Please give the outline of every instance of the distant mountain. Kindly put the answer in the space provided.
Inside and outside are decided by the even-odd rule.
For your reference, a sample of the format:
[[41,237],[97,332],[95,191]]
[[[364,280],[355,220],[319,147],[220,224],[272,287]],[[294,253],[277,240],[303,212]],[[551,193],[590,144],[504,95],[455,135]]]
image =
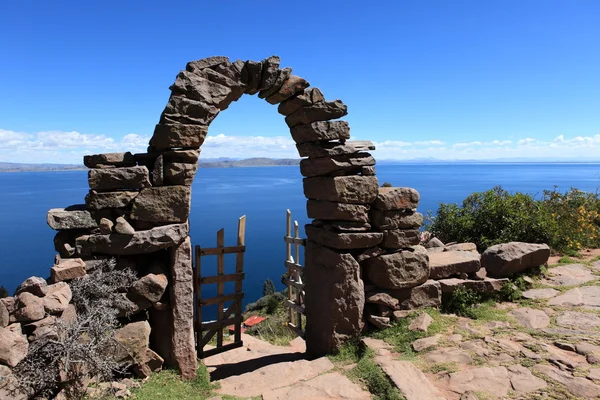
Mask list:
[[22,172],[45,171],[50,171],[73,170],[82,170],[87,168],[83,165],[71,164],[38,164],[30,163],[32,164],[22,163],[14,163],[0,162],[0,172]]

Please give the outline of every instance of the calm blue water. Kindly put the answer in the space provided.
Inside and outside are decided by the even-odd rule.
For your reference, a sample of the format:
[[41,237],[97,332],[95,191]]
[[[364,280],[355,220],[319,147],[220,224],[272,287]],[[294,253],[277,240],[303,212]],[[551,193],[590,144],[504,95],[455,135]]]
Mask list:
[[[246,294],[245,303],[256,300],[262,293],[262,282],[270,277],[281,290],[280,277],[284,270],[285,247],[282,238],[285,232],[285,212],[288,207],[301,226],[301,235],[304,236],[303,227],[307,222],[300,175],[298,167],[261,167],[257,168],[200,169],[194,182],[191,220],[191,235],[193,244],[208,247],[216,246],[216,231],[225,227],[226,246],[235,244],[238,217],[247,215],[245,267],[246,275],[244,286]],[[87,190],[87,173],[83,171],[64,172],[14,173],[0,173],[0,284],[12,292],[18,284],[31,275],[47,277],[54,258],[53,239],[55,232],[46,225],[46,213],[48,209],[82,203]],[[424,164],[378,165],[377,170],[380,183],[387,181],[396,186],[415,187],[421,194],[420,212],[435,211],[439,202],[461,202],[470,192],[488,190],[497,184],[510,191],[519,191],[541,196],[542,191],[557,185],[561,191],[574,187],[587,191],[596,191],[600,186],[600,164]],[[202,269],[212,270],[214,265],[204,257]],[[233,259],[226,259],[226,266],[234,268]]]

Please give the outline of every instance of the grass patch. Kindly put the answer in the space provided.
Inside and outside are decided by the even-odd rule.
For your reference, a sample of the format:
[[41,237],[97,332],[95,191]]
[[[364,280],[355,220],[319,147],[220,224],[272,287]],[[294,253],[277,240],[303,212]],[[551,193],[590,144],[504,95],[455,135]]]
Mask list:
[[508,313],[506,310],[503,310],[496,307],[497,305],[495,301],[491,300],[488,300],[484,302],[471,308],[470,312],[471,318],[480,322],[498,321],[503,322],[513,322],[514,320]]
[[362,355],[358,361],[357,366],[348,372],[348,375],[355,380],[360,380],[374,396],[375,399],[382,400],[406,400],[405,398],[398,389],[394,387],[380,367],[373,361],[374,355],[373,350],[367,350]]
[[166,400],[180,400],[184,399],[197,400],[201,400],[209,398],[215,386],[210,383],[209,373],[204,365],[200,364],[197,373],[196,379],[189,381],[183,381],[179,376],[177,371],[172,369],[167,369],[151,375],[148,379],[140,388],[132,390],[133,397],[137,400],[154,400],[158,398]]
[[329,356],[329,359],[335,364],[342,365],[346,365],[354,363],[357,363],[360,359],[362,352],[358,339],[354,339],[356,340],[349,341],[343,344],[340,348],[337,354]]
[[444,363],[437,363],[427,366],[426,371],[435,374],[442,372],[447,372],[451,373],[459,371],[459,368],[457,363],[453,362],[448,362]]
[[426,333],[419,331],[409,331],[408,327],[410,323],[415,317],[407,317],[399,320],[390,327],[379,331],[374,332],[371,336],[377,339],[381,339],[393,346],[397,352],[401,353],[405,357],[411,358],[415,356],[415,353],[411,345],[415,340],[428,336]]
[[558,261],[558,263],[559,265],[570,264],[577,262],[570,257],[568,256],[563,256]]
[[287,326],[287,316],[282,313],[279,313],[268,316],[266,320],[254,326],[247,329],[246,333],[257,337],[262,340],[275,345],[284,346],[288,345],[297,335]]

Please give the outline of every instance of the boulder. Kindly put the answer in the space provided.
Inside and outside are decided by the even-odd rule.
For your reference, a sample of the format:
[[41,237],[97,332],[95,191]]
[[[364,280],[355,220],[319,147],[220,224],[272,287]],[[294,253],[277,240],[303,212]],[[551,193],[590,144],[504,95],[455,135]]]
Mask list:
[[245,93],[252,95],[256,94],[259,90],[258,89],[262,76],[262,69],[263,65],[262,62],[258,62],[249,60],[244,63],[241,73],[242,82],[246,85]]
[[399,309],[399,301],[386,292],[382,292],[378,291],[379,292],[371,292],[367,293],[365,300],[366,303],[382,305],[387,307],[393,310]]
[[25,292],[29,292],[39,297],[43,297],[47,293],[48,287],[46,280],[43,278],[34,276],[27,279],[16,289],[15,294],[19,294]]
[[293,140],[297,143],[313,142],[331,140],[345,140],[350,139],[350,128],[348,122],[344,121],[320,121],[305,125],[298,125],[290,129]]
[[340,203],[363,204],[370,204],[377,196],[378,181],[376,177],[348,176],[343,176],[339,177],[321,177],[303,178],[304,193],[307,198],[312,199]]
[[5,328],[0,328],[0,363],[10,367],[14,367],[27,356],[29,345],[27,339],[22,335],[11,331]]
[[277,92],[273,94],[266,98],[267,102],[274,105],[286,100],[296,94],[303,92],[306,88],[310,86],[309,82],[302,78],[294,75],[291,75],[282,85]]
[[133,189],[138,189],[150,187],[149,172],[145,166],[136,166],[134,167],[128,167],[105,169],[93,169],[88,171],[88,182],[91,189],[98,190]]
[[387,317],[372,315],[367,315],[367,319],[369,323],[370,323],[374,326],[379,329],[383,329],[389,327],[390,325],[390,319],[391,318]]
[[150,146],[157,150],[162,150],[176,148],[190,148],[195,149],[200,147],[203,143],[208,131],[208,126],[187,124],[158,124],[155,128],[154,133],[150,141]]
[[158,372],[162,370],[162,366],[164,362],[163,358],[161,357],[155,352],[148,348],[145,351],[137,355],[133,369],[135,374],[137,378],[143,379],[148,377],[154,372]]
[[152,167],[152,186],[163,186],[164,182],[164,158],[162,154],[156,158]]
[[77,238],[76,242],[77,250],[80,254],[89,255],[95,254],[122,255],[141,254],[148,253],[174,246],[182,242],[188,236],[188,228],[187,224],[172,224],[153,228],[148,230],[136,231],[134,235],[123,235],[119,234],[101,235],[87,235]]
[[508,277],[514,274],[525,270],[543,265],[547,262],[550,255],[550,250],[547,244],[534,244],[518,242],[510,242],[489,247],[484,252],[481,257],[482,266],[486,268],[489,276],[498,277]]
[[173,150],[164,152],[163,155],[165,162],[170,163],[178,163],[197,164],[201,150],[199,149],[184,149],[182,150]]
[[430,239],[425,246],[427,248],[442,248],[442,250],[445,246],[443,242],[437,238],[435,237],[434,237]]
[[8,310],[4,302],[0,302],[0,328],[4,328],[9,325],[10,321],[10,315]]
[[452,293],[459,288],[468,289],[480,293],[492,293],[500,291],[504,285],[510,282],[508,279],[496,279],[486,278],[482,280],[471,280],[465,279],[451,278],[449,279],[442,279],[438,281],[440,284],[443,293]]
[[449,245],[445,247],[445,251],[466,251],[477,252],[477,248],[475,244],[473,243],[459,243],[455,244]]
[[96,228],[97,224],[89,212],[85,209],[85,205],[78,205],[65,208],[57,208],[49,210],[47,214],[47,222],[50,227],[55,230],[82,229],[89,229]]
[[416,209],[419,203],[420,197],[419,192],[412,188],[394,187],[379,187],[379,192],[377,197],[371,206],[375,209],[384,211],[399,210],[409,210]]
[[283,115],[287,116],[293,113],[302,107],[313,105],[313,104],[323,102],[325,99],[323,93],[317,88],[308,88],[302,92],[280,103],[278,107],[278,112]]
[[384,211],[372,209],[370,213],[372,225],[378,230],[409,229],[419,228],[423,223],[423,215],[420,213],[411,211],[399,210]]
[[[277,56],[271,56],[266,59],[262,60],[262,74],[260,82],[257,89],[261,92],[271,89],[277,80],[279,76],[280,71],[279,67],[280,65],[280,58]],[[265,98],[259,96],[259,98]]]
[[170,162],[165,165],[164,178],[165,176],[165,184],[170,185],[180,185],[191,186],[198,167],[197,163]]
[[155,303],[159,301],[163,295],[168,284],[168,278],[163,274],[157,274],[151,273],[144,276],[132,284],[132,291],[136,294],[144,298],[153,303]]
[[518,308],[510,312],[510,313],[521,325],[527,329],[539,329],[548,327],[550,323],[550,318],[544,311],[527,307],[521,307],[523,308]]
[[101,218],[101,219],[98,225],[99,225],[100,233],[103,234],[109,234],[113,231],[114,224],[110,219],[106,218]]
[[42,338],[47,337],[57,339],[58,337],[58,332],[56,324],[57,319],[53,316],[49,316],[41,320],[27,324],[23,326],[23,330],[26,332],[28,341],[30,342],[34,342]]
[[340,250],[366,248],[374,246],[380,243],[383,237],[383,233],[371,232],[355,232],[351,233],[341,232],[336,232],[317,227],[308,223],[305,227],[306,234],[309,240],[321,245]]
[[68,324],[74,323],[77,319],[77,313],[76,308],[74,304],[68,304],[64,311],[61,313],[60,317],[62,321]]
[[28,321],[36,321],[42,319],[45,315],[44,306],[42,298],[36,296],[31,293],[27,292],[23,292],[18,295],[15,304],[15,310],[14,314],[17,321],[27,322]]
[[229,98],[231,93],[231,89],[219,83],[211,81],[207,72],[203,70],[198,70],[193,73],[186,71],[181,71],[178,75],[173,85],[169,88],[172,92],[185,94],[187,98],[211,105],[221,109],[226,109],[231,100]]
[[306,247],[306,257],[304,275],[306,286],[306,300],[305,307],[307,322],[305,331],[308,356],[318,356],[329,354],[339,348],[341,344],[350,338],[355,337],[363,330],[363,312],[365,305],[365,299],[364,284],[360,277],[360,265],[350,254],[338,252],[308,241]]
[[439,307],[441,304],[441,297],[442,293],[440,283],[433,280],[429,280],[421,285],[412,288],[390,291],[390,294],[394,297],[399,300],[400,308],[403,310],[410,310],[427,307]]
[[14,312],[15,308],[16,298],[14,297],[9,296],[9,297],[0,298],[0,303],[2,303],[4,305],[7,310],[9,314]]
[[426,313],[422,313],[409,324],[408,329],[409,331],[413,331],[417,330],[419,331],[426,332],[433,321],[433,319],[430,315]]
[[416,246],[411,250],[406,250],[395,253],[382,255],[370,258],[364,261],[364,267],[366,275],[372,283],[379,287],[389,289],[401,289],[414,287],[426,282],[429,277],[429,269],[428,256],[424,248],[420,246]]
[[[196,131],[200,131],[211,123],[219,113],[221,109],[213,105],[191,99],[177,93],[172,93],[167,104],[160,117],[159,124],[155,128],[155,133],[150,143],[152,149],[159,150],[173,148],[198,148],[204,140],[204,136],[194,137],[189,135],[172,132],[166,134],[164,138],[156,137],[162,134],[163,130],[179,129],[164,127],[166,125],[176,125],[197,126]],[[182,128],[188,130],[195,130],[192,128]],[[156,129],[160,130],[158,135]]]
[[301,160],[300,165],[300,170],[302,175],[307,177],[320,176],[324,176],[332,174],[336,175],[350,175],[359,173],[363,166],[375,165],[375,159],[368,153],[357,153],[352,155],[346,155],[318,158],[310,158]]
[[82,277],[86,275],[86,269],[85,262],[80,258],[75,258],[71,259],[61,259],[60,264],[54,265],[51,269],[51,280],[54,282],[68,281],[77,278]]
[[361,175],[364,176],[375,176],[376,174],[376,168],[373,166],[365,166],[361,167]]
[[113,299],[113,303],[112,305],[118,312],[117,316],[120,318],[123,317],[129,317],[149,308],[152,307],[152,303],[146,299],[142,297],[136,295],[132,293],[118,293]]
[[387,249],[405,249],[414,246],[419,245],[420,241],[420,234],[418,229],[411,229],[407,230],[401,229],[397,229],[393,230],[383,230],[383,238],[381,246]]
[[348,221],[367,222],[369,221],[368,212],[368,206],[355,204],[339,203],[325,201],[313,200],[307,200],[307,213],[309,218],[324,220],[341,220]]
[[118,361],[133,361],[142,355],[145,355],[148,348],[151,328],[148,321],[139,321],[130,323],[116,330],[114,336],[115,340],[122,346],[117,346],[115,350],[116,351],[115,358]]
[[124,208],[128,206],[139,193],[138,191],[128,191],[106,192],[98,192],[92,189],[86,196],[85,200],[86,202],[86,207],[90,210],[115,209]]
[[104,166],[125,167],[135,166],[136,162],[133,154],[129,152],[123,153],[109,153],[90,155],[85,155],[83,158],[83,162],[86,167],[91,168],[100,168]]
[[203,70],[207,68],[213,68],[222,64],[230,63],[228,57],[224,56],[213,56],[202,59],[189,62],[186,65],[186,70],[193,73]]
[[288,67],[282,69],[278,69],[275,81],[271,87],[263,90],[259,92],[258,97],[262,99],[265,99],[277,93],[282,87],[285,82],[291,77],[292,69]]
[[186,222],[188,218],[190,210],[191,190],[189,186],[166,186],[143,189],[140,193],[134,200],[131,215],[131,219],[153,222],[163,223]]
[[116,222],[114,228],[114,232],[117,233],[127,235],[133,235],[135,232],[135,230],[131,225],[125,218],[121,216],[116,219]]
[[375,146],[370,141],[354,141],[338,142],[332,141],[330,142],[309,142],[296,144],[296,147],[301,157],[328,157],[338,155],[358,153],[360,151],[366,151],[375,150]]
[[341,118],[347,114],[347,106],[340,100],[328,101],[317,103],[310,106],[302,107],[285,118],[286,124],[291,128],[301,124],[306,125],[319,121],[324,121]]
[[429,253],[429,263],[431,271],[431,278],[436,280],[445,278],[462,273],[477,272],[481,267],[479,254],[473,252],[455,251],[448,251],[450,252],[433,253]]
[[64,282],[59,282],[48,286],[48,292],[43,299],[44,308],[47,314],[52,314],[61,313],[66,310],[72,298],[72,292],[69,285]]

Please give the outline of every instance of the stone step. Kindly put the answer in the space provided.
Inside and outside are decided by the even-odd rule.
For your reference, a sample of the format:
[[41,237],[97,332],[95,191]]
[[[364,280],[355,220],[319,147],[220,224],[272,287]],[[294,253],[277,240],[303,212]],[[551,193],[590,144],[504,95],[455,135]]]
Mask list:
[[261,395],[263,400],[294,400],[317,399],[321,400],[328,399],[342,399],[363,400],[372,399],[371,394],[363,390],[356,384],[352,382],[345,376],[338,372],[331,372],[316,377],[312,379],[300,382],[291,386],[265,392]]

